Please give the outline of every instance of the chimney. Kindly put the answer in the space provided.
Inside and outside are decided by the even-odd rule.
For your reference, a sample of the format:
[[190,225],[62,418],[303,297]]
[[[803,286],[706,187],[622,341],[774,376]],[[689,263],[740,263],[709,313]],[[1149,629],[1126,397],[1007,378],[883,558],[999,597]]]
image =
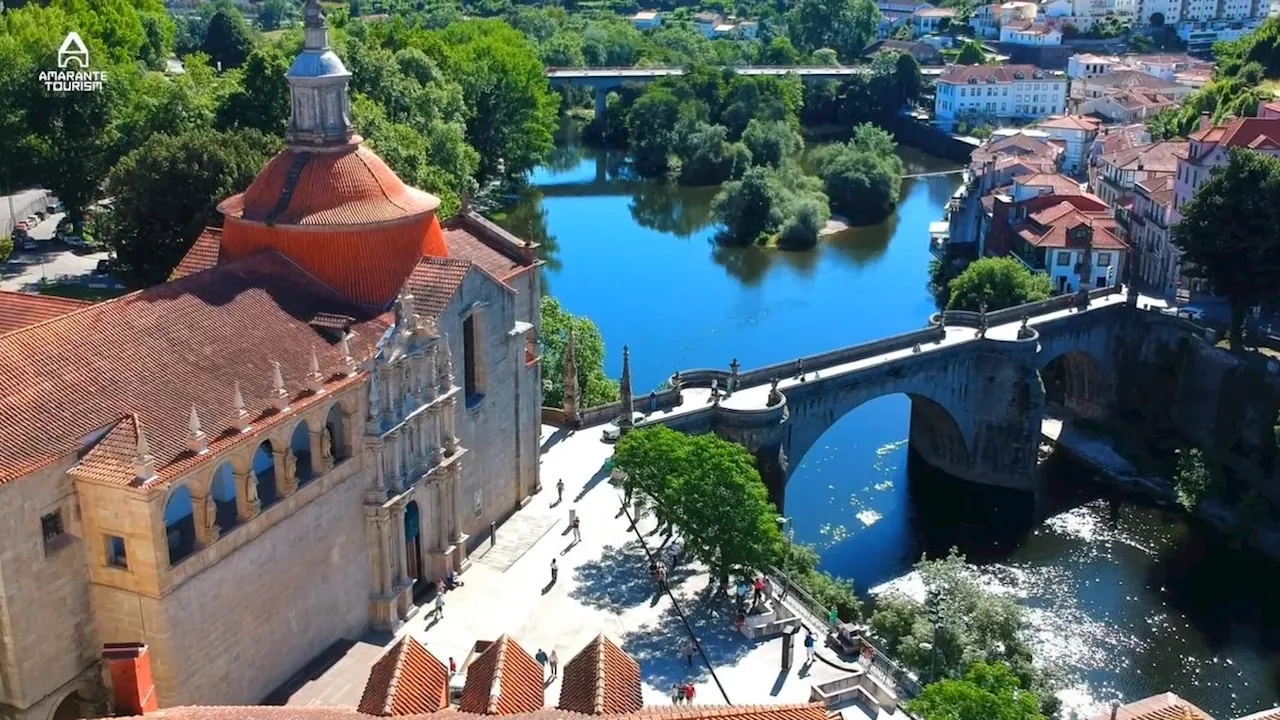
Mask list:
[[1211,117],[1210,113],[1206,111],[1201,111],[1198,128],[1200,130],[1207,130],[1211,125]]
[[147,645],[142,643],[106,643],[103,647],[103,658],[109,671],[116,716],[144,715],[158,710],[158,704]]

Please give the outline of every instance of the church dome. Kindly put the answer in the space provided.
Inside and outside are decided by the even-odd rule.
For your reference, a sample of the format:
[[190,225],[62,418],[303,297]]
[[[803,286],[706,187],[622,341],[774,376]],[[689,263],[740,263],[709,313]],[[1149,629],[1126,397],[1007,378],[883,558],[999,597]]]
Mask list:
[[434,195],[408,186],[372,151],[358,143],[359,139],[341,149],[318,152],[290,148],[274,156],[244,193],[233,196],[220,204],[219,209],[225,216],[272,225],[360,225],[396,221],[434,212],[440,201]]

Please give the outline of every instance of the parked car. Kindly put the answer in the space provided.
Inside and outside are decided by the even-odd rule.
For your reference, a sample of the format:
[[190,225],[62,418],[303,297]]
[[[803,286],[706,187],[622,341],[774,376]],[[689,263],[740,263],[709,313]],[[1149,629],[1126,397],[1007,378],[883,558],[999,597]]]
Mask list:
[[97,275],[106,275],[111,273],[114,267],[113,262],[109,257],[98,261],[93,273]]
[[91,251],[95,249],[80,236],[74,235],[63,235],[60,239],[74,251]]
[[[613,421],[604,427],[602,441],[609,443],[616,442],[620,436],[620,430],[621,416]],[[632,425],[638,424],[645,420],[645,415],[640,412],[633,412]]]

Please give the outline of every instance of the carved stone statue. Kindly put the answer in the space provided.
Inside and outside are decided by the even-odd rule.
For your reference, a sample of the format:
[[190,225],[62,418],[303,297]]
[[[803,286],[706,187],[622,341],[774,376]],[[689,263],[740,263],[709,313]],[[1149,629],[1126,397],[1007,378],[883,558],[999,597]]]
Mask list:
[[676,370],[672,378],[671,382],[672,388],[676,390],[680,390],[682,382],[681,374],[679,370]]
[[295,492],[298,486],[297,467],[297,460],[295,455],[291,449],[285,449],[281,454],[281,461],[282,477],[277,478],[277,483],[282,495],[287,496]]
[[771,380],[771,385],[767,401],[767,406],[773,406],[781,402],[782,398],[781,394],[778,388],[780,380],[776,377]]
[[217,524],[217,505],[213,496],[210,494],[200,499],[197,505],[199,523],[196,528],[197,542],[200,546],[205,546],[217,540],[220,533],[220,529]]
[[378,417],[381,401],[379,387],[379,376],[375,373],[370,377],[368,385],[368,419],[375,421]]
[[333,444],[330,427],[326,426],[321,430],[320,447],[320,451],[321,457],[327,467],[331,464],[334,458],[333,451]]

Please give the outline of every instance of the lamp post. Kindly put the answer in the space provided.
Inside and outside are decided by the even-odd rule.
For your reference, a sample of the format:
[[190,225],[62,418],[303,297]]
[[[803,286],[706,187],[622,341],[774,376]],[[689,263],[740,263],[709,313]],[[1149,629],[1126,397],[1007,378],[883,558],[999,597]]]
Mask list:
[[783,579],[784,583],[782,590],[781,600],[785,600],[789,592],[790,582],[789,578],[786,574],[786,560],[791,559],[794,532],[792,523],[790,518],[779,515],[775,519],[781,533],[783,533],[787,541],[786,552],[782,570],[784,575]]

